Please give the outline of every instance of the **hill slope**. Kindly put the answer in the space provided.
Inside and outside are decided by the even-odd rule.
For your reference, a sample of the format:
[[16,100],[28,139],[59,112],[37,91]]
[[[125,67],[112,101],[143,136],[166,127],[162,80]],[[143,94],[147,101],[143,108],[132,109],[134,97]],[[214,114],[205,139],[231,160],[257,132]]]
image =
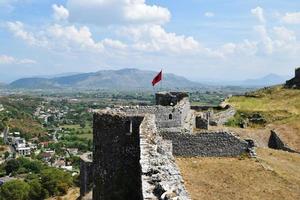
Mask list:
[[249,123],[250,127],[254,128],[275,129],[280,135],[284,141],[286,143],[291,147],[296,150],[300,151],[300,90],[283,88],[283,86],[277,86],[273,87],[267,88],[250,93],[245,96],[234,96],[227,101],[238,110],[238,113],[229,125],[238,125],[240,121],[250,117],[257,114],[264,119],[263,123]]
[[[40,89],[49,88],[78,88],[101,89],[126,89],[151,88],[151,82],[153,78],[157,72],[151,71],[146,71],[135,69],[123,69],[121,70],[105,70],[92,73],[75,74],[75,75],[52,78],[26,78],[17,80],[13,82],[8,86],[11,88]],[[190,81],[183,77],[172,74],[163,74],[163,88],[184,88],[197,87],[202,86],[198,83]]]

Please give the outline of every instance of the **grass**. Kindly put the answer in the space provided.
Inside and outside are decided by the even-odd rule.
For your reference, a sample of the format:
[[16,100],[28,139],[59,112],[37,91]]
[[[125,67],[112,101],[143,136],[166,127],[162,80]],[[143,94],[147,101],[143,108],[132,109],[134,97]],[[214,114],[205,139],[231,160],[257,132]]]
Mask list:
[[275,86],[269,88],[261,89],[257,91],[249,93],[244,96],[234,96],[227,100],[227,102],[235,107],[238,111],[234,118],[233,118],[225,125],[232,126],[238,126],[241,121],[255,113],[259,113],[266,121],[266,123],[260,124],[249,124],[251,128],[262,128],[275,129],[280,135],[284,141],[286,143],[290,146],[296,150],[300,151],[300,90],[294,89],[287,89],[282,86]]
[[239,110],[244,111],[248,111],[267,112],[272,111],[285,112],[290,113],[294,115],[300,115],[300,90],[286,89],[281,86],[270,87],[272,88],[262,89],[251,93],[246,96],[232,96],[227,102],[234,106]]
[[85,124],[87,125],[83,128],[78,124],[74,124],[76,125],[64,125],[60,126],[61,128],[68,129],[72,129],[76,132],[78,132],[80,133],[76,135],[80,138],[82,138],[93,139],[92,128],[93,127],[89,124]]
[[185,181],[185,185],[191,196],[195,200],[201,199],[220,200],[242,199],[253,200],[265,199],[276,200],[284,199],[289,200],[300,199],[300,155],[263,148],[257,151],[259,159],[252,159],[246,158],[242,159],[238,158],[176,158],[176,161],[181,171],[183,177]]

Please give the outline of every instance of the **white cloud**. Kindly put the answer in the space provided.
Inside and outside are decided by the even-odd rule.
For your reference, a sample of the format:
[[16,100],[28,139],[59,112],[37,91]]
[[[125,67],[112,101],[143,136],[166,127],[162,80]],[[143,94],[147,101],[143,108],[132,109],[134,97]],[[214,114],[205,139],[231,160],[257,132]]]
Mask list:
[[215,16],[215,13],[211,12],[206,12],[205,11],[204,16],[210,18]]
[[282,27],[274,27],[273,30],[278,39],[284,41],[296,41],[296,37],[295,32],[292,31],[286,28],[281,26]]
[[300,24],[300,12],[296,12],[292,13],[287,13],[283,16],[282,20],[284,23],[291,24]]
[[266,23],[264,22],[266,21],[264,15],[264,10],[260,7],[259,6],[253,9],[251,9],[251,13],[262,23]]
[[47,41],[46,40],[42,38],[38,38],[34,36],[35,35],[31,33],[26,31],[23,23],[19,21],[15,21],[17,22],[7,22],[7,26],[9,30],[10,31],[17,37],[23,40],[27,43],[31,45],[40,46],[45,46],[47,45]]
[[0,64],[35,64],[38,63],[34,60],[30,59],[25,58],[27,59],[18,59],[11,56],[5,55],[0,55]]
[[136,50],[148,52],[155,52],[176,53],[195,52],[199,50],[200,46],[199,42],[198,42],[192,37],[187,37],[183,35],[177,35],[174,33],[169,33],[164,30],[160,25],[143,25],[145,26],[124,27],[121,32],[121,34],[129,36],[133,43],[132,47]]
[[0,55],[0,64],[11,64],[15,62],[15,58],[11,56],[4,55]]
[[113,24],[136,23],[142,23],[163,24],[169,21],[171,15],[168,9],[159,6],[153,5],[147,5],[145,0],[88,0],[90,1],[82,0],[68,0],[66,5],[70,13],[70,20],[72,21],[85,23],[104,24],[109,25]]
[[268,34],[268,33],[265,26],[259,25],[260,26],[255,26],[254,29],[259,35],[260,37],[260,42],[262,43],[263,47],[263,51],[267,54],[272,54],[273,50],[273,42],[269,35]]
[[32,59],[20,59],[22,60],[18,61],[18,64],[37,64],[37,61],[36,61]]
[[64,6],[60,5],[58,5],[54,4],[53,6],[52,4],[53,13],[54,11],[53,15],[54,19],[58,21],[62,20],[66,20],[69,16],[69,12]]

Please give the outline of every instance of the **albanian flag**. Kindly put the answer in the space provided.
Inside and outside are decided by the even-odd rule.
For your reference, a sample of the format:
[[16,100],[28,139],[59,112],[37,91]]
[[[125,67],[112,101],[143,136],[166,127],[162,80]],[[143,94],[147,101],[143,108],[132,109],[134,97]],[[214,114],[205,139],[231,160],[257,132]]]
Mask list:
[[153,86],[162,80],[162,69],[154,78],[152,81],[152,86]]

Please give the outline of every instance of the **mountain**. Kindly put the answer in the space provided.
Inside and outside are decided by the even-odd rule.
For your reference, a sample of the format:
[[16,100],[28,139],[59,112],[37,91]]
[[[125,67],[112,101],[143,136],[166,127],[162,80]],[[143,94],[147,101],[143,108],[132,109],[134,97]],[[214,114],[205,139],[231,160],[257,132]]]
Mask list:
[[[9,84],[9,88],[37,89],[50,89],[67,88],[90,89],[123,89],[121,90],[139,89],[141,88],[148,89],[152,88],[151,83],[152,80],[157,73],[153,71],[147,71],[135,69],[123,69],[119,70],[104,70],[96,72],[78,74],[66,76],[51,78],[27,78],[19,79]],[[187,80],[186,78],[172,74],[163,74],[163,80],[162,84],[164,88],[186,88],[197,87],[201,86],[201,84]]]
[[281,84],[285,83],[285,81],[289,78],[285,76],[280,76],[276,74],[270,74],[261,78],[255,79],[248,79],[241,82],[241,85],[256,86],[268,86]]
[[[265,76],[260,78],[254,79],[249,79],[237,81],[233,81],[213,82],[210,83],[212,85],[220,85],[220,84],[229,86],[229,85],[233,86],[250,87],[263,87],[281,84],[284,84],[286,81],[287,80],[291,78],[290,76],[282,76],[275,74],[269,74]],[[209,82],[207,82],[208,84],[209,84]]]

